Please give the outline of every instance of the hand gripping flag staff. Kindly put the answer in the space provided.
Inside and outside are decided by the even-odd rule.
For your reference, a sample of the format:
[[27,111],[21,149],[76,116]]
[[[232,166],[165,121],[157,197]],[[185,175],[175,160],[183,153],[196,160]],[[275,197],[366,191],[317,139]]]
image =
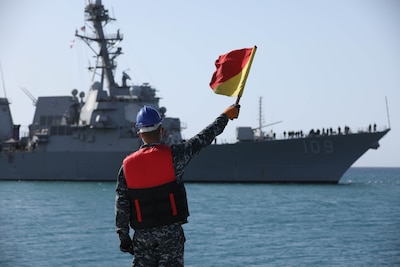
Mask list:
[[237,96],[236,104],[239,104],[251,66],[257,47],[256,45],[252,48],[246,48],[232,51],[226,54],[219,56],[215,63],[216,68],[217,68],[212,77],[210,84],[210,86],[215,93],[224,95],[229,96]]

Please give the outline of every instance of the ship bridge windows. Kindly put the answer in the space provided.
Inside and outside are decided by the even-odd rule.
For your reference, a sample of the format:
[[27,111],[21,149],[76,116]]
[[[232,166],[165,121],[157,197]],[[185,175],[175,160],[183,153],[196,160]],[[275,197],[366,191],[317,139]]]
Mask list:
[[62,116],[40,116],[40,126],[46,126],[61,125],[62,123]]
[[55,136],[59,136],[72,135],[72,128],[70,126],[66,125],[61,125],[57,126],[51,126],[50,131],[50,135]]

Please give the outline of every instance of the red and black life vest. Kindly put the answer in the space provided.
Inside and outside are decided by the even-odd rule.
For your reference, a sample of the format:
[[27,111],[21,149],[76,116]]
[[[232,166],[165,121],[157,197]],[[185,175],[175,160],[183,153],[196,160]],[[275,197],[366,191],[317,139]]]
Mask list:
[[181,183],[177,183],[174,171],[171,148],[164,145],[158,145],[150,147],[146,147],[126,157],[123,163],[125,176],[131,203],[130,223],[133,229],[147,228],[166,225],[178,222],[186,223],[189,214],[185,186]]

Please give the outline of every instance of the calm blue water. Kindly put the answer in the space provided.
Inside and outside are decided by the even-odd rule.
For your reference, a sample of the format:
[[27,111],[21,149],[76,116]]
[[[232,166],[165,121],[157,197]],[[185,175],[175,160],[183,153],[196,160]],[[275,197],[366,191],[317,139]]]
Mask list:
[[[187,240],[185,250],[185,266],[373,266],[400,266],[400,168],[370,169],[353,168],[346,173],[339,185],[253,184],[187,184],[187,188],[191,213],[188,224],[184,226]],[[114,230],[114,183],[60,182],[12,182],[0,181],[0,267],[19,266],[105,266],[130,266],[132,258],[127,254],[119,252],[119,242]]]

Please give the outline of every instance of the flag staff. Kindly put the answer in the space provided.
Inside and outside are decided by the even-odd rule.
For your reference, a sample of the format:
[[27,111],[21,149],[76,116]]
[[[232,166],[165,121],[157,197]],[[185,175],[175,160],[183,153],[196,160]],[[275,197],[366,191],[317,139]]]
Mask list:
[[238,96],[237,97],[235,104],[235,105],[239,105],[240,99],[242,97]]

